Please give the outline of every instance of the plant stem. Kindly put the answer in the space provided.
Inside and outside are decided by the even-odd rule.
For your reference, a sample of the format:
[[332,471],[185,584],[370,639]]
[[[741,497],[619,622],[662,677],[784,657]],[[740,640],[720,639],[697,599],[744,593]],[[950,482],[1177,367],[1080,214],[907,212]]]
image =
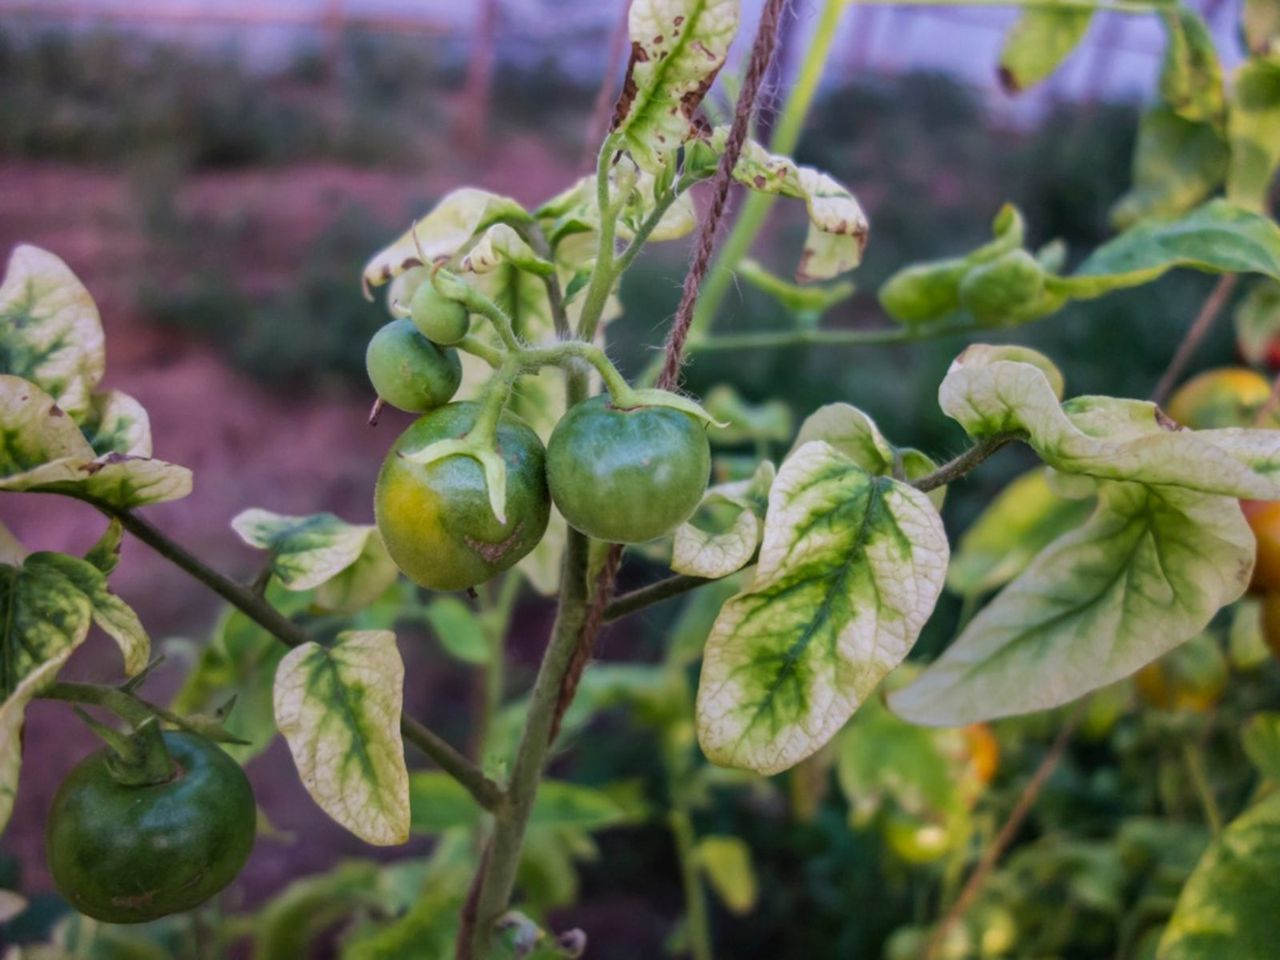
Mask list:
[[1203,811],[1206,823],[1212,835],[1217,836],[1222,830],[1223,818],[1211,785],[1205,771],[1203,750],[1198,743],[1187,740],[1182,743],[1183,760],[1189,778],[1194,788]]
[[1062,759],[1083,713],[1083,704],[1079,704],[1060,729],[1050,748],[1020,794],[1016,803],[997,835],[985,851],[954,902],[932,932],[924,956],[924,960],[937,960],[949,929],[962,919],[981,892],[986,881],[1005,851],[1017,836],[1044,786]]
[[[124,529],[238,609],[286,645],[294,648],[311,641],[304,629],[282,614],[250,589],[217,572],[146,520],[130,511],[93,500],[85,500],[108,517],[118,521]],[[463,785],[483,808],[491,810],[501,803],[503,790],[457,750],[420,722],[406,715],[401,716],[401,729],[404,737]]]
[[705,893],[695,854],[695,835],[689,814],[681,802],[669,814],[670,829],[674,838],[678,864],[681,874],[686,916],[686,932],[690,954],[694,960],[713,960],[713,949]]
[[1205,300],[1153,391],[1151,397],[1153,403],[1162,404],[1181,377],[1201,342],[1207,334],[1231,295],[1238,280],[1237,274],[1224,274],[1219,279]]
[[[796,147],[806,117],[812,104],[838,31],[841,15],[848,4],[847,0],[826,0],[814,29],[812,43],[804,59],[802,70],[790,92],[779,116],[768,147],[774,153],[790,155]],[[732,272],[748,252],[776,199],[773,195],[752,192],[745,201],[731,231],[724,241],[703,284],[690,335],[688,349],[698,349],[702,335],[717,312],[732,282]]]
[[495,812],[495,823],[488,864],[480,884],[471,952],[473,960],[486,959],[495,924],[505,911],[512,892],[524,836],[550,744],[549,737],[561,683],[578,642],[587,608],[588,543],[585,537],[571,529],[565,549],[560,598],[554,629],[534,684],[521,740],[514,760],[505,804]]
[[248,743],[232,736],[220,727],[216,721],[204,722],[181,716],[158,706],[118,687],[98,684],[62,681],[55,683],[37,696],[42,699],[103,707],[135,727],[149,717],[154,716],[181,729],[200,734],[219,742]]
[[1009,434],[1000,434],[980,441],[951,460],[943,464],[931,473],[912,481],[912,485],[918,490],[926,493],[961,478],[970,472],[1007,444],[1014,440],[1016,436]]
[[710,583],[718,582],[714,579],[685,575],[673,575],[617,597],[606,606],[604,616],[605,623],[623,618],[662,601],[676,597]]
[[615,265],[615,239],[616,221],[618,212],[609,199],[609,173],[612,153],[616,149],[614,136],[605,137],[597,161],[596,187],[598,211],[600,219],[597,257],[585,295],[577,332],[580,339],[590,342],[594,340],[598,325],[617,275]]

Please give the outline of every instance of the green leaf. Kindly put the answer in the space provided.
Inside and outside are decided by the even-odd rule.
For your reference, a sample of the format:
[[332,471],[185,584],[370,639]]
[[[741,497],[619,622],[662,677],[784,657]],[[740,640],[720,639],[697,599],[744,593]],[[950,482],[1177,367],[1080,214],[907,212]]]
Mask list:
[[629,13],[631,55],[621,96],[616,104],[611,131],[642,171],[656,174],[668,166],[679,148],[695,134],[694,115],[724,63],[729,48],[737,32],[740,12],[738,0],[633,0]]
[[426,607],[425,617],[445,650],[452,656],[464,662],[479,665],[490,662],[491,650],[479,617],[469,606],[456,597],[443,596],[435,599]]
[[1046,367],[1057,374],[1048,359],[1025,348],[973,345],[954,361],[939,390],[939,405],[975,439],[1010,434],[1023,437],[1048,465],[1066,473],[1082,473],[1098,478],[1177,486],[1204,492],[1259,499],[1280,498],[1280,432],[1242,429],[1195,431],[1178,428],[1150,402],[1102,397],[1079,397],[1061,405]]
[[999,62],[999,76],[1002,87],[1010,94],[1015,94],[1034,86],[1054,73],[1062,63],[1076,48],[1088,30],[1094,12],[1091,8],[1065,7],[1060,10],[1050,6],[1023,10],[1006,37]]
[[947,587],[960,595],[979,596],[1002,586],[1021,573],[1040,551],[1059,536],[1080,526],[1092,510],[1092,501],[1067,499],[1056,493],[1049,483],[1047,468],[1035,468],[1016,478],[993,500],[961,537],[948,569]]
[[1244,62],[1236,72],[1227,127],[1231,150],[1230,168],[1227,178],[1227,199],[1246,209],[1262,214],[1267,213],[1269,192],[1280,157],[1280,60],[1272,58],[1253,58]]
[[31,245],[20,245],[13,250],[0,291],[0,372],[29,380],[51,396],[69,414],[77,418],[88,412],[90,395],[104,374],[105,364],[104,338],[98,310],[89,292],[59,257]]
[[1237,346],[1244,359],[1251,365],[1260,366],[1268,364],[1273,344],[1280,343],[1280,284],[1270,280],[1259,280],[1251,286],[1234,313],[1234,322]]
[[[795,279],[801,283],[830,279],[859,266],[870,229],[865,213],[850,191],[827,174],[810,167],[798,165],[789,158],[772,154],[757,142],[747,140],[734,170],[734,178],[754,191],[804,200],[809,216],[810,224]],[[729,127],[718,127],[691,147],[687,165],[695,174],[711,175],[726,147]]]
[[1231,622],[1228,634],[1228,658],[1233,669],[1242,672],[1254,671],[1271,661],[1271,655],[1262,630],[1262,601],[1255,597],[1246,596],[1233,606]]
[[305,516],[286,516],[255,508],[241,512],[232,521],[232,527],[245,543],[270,552],[272,573],[288,590],[301,591],[322,588],[316,595],[317,605],[327,609],[349,612],[371,603],[399,576],[374,526],[348,524],[332,514],[324,513]]
[[1252,716],[1245,725],[1242,734],[1243,746],[1246,754],[1255,767],[1263,776],[1280,783],[1280,712],[1261,712]]
[[675,530],[671,566],[673,572],[712,579],[718,579],[730,575],[748,564],[760,543],[769,489],[777,472],[772,462],[763,461],[751,479],[712,486],[705,495],[699,511],[725,506],[733,515],[728,527],[717,532],[707,531],[689,521]]
[[[596,175],[592,174],[580,178],[571,186],[546,202],[535,211],[535,216],[555,251],[557,264],[582,267],[597,253],[600,222]],[[656,210],[658,181],[653,174],[636,168],[634,162],[624,157],[611,167],[609,173],[609,191],[613,202],[621,201],[616,232],[620,239],[631,240]],[[696,213],[691,196],[686,190],[672,202],[647,237],[648,241],[663,241],[680,238],[692,232],[696,225]],[[566,302],[572,299],[572,280],[565,293]],[[584,286],[589,278],[589,271],[576,284]]]
[[1118,228],[1127,228],[1147,218],[1165,218],[1179,216],[1203,201],[1219,187],[1227,173],[1230,152],[1219,128],[1211,123],[1187,120],[1164,104],[1145,112],[1140,120],[1133,160],[1132,187],[1112,208],[1111,219]]
[[1241,596],[1248,584],[1253,562],[1254,541],[1234,499],[1197,493],[1174,486],[1107,482],[1098,484],[1099,506],[1087,524],[1055,541],[969,623],[949,648],[911,685],[889,696],[891,709],[910,721],[931,725],[956,725],[1059,706],[1126,676],[1204,630],[1219,608]]
[[1212,843],[1183,888],[1157,951],[1158,960],[1266,960],[1275,956],[1275,945],[1280,939],[1280,912],[1274,908],[1280,897],[1280,796],[1270,796],[1238,817]]
[[[906,480],[915,480],[934,471],[938,465],[925,454],[913,448],[897,448],[885,438],[872,418],[857,408],[845,403],[832,403],[819,408],[803,422],[792,446],[793,452],[805,444],[817,440],[826,442],[867,472],[882,476],[892,475],[899,461]],[[945,488],[938,488],[928,494],[935,507],[941,509],[946,493]]]
[[[590,831],[600,830],[630,822],[633,818],[631,811],[608,794],[598,789],[548,778],[540,784],[530,817],[530,830],[569,827]],[[434,834],[457,828],[470,828],[480,822],[483,813],[463,786],[445,773],[433,770],[413,772],[410,779],[411,830],[415,833]]]
[[790,454],[771,489],[759,564],[751,586],[725,604],[707,641],[697,700],[698,736],[704,751],[713,762],[769,774],[784,770],[816,751],[834,735],[881,680],[910,651],[941,590],[948,550],[939,515],[926,496],[906,484],[867,473],[828,443],[815,440]]
[[815,320],[835,306],[851,298],[857,289],[851,281],[844,281],[818,286],[803,286],[789,282],[775,275],[754,259],[748,258],[738,264],[735,275],[771,297],[787,311],[802,318]]
[[291,651],[280,663],[275,679],[274,706],[277,726],[289,744],[302,782],[317,804],[336,821],[366,842],[377,845],[403,844],[409,832],[409,786],[399,726],[402,703],[404,668],[391,631],[346,631],[328,648],[310,642]]
[[1259,273],[1280,281],[1280,228],[1270,219],[1219,198],[1194,209],[1178,220],[1144,221],[1095,250],[1072,276],[1052,279],[1048,288],[1074,298],[1085,299],[1148,282],[1178,266],[1213,273]]
[[81,420],[81,427],[95,452],[100,456],[113,453],[132,456],[151,457],[152,449],[149,416],[140,403],[132,397],[120,391],[114,390],[92,395],[90,408]]
[[955,758],[965,756],[964,734],[959,730],[935,730],[905,722],[886,710],[878,698],[872,698],[837,739],[836,773],[841,789],[850,804],[850,820],[856,826],[865,826],[888,805],[913,817],[934,822],[943,821],[961,808],[961,773]]
[[1159,12],[1168,37],[1160,74],[1159,85],[1161,99],[1185,119],[1196,121],[1221,121],[1225,106],[1222,71],[1209,28],[1195,11],[1180,3],[1168,4]]
[[713,443],[730,446],[752,442],[782,442],[791,437],[794,427],[789,405],[783,400],[769,400],[756,404],[747,401],[729,384],[719,384],[706,393],[704,403],[708,414],[725,425],[710,435]]
[[[276,732],[272,694],[277,667],[288,651],[284,644],[240,611],[227,607],[222,613],[208,642],[171,703],[172,711],[184,715],[214,712],[235,696],[235,708],[223,722],[227,730],[249,744],[227,744],[223,747],[243,766],[268,747]],[[291,592],[273,583],[267,588],[266,599],[285,616],[294,616],[305,611],[311,600],[310,595]]]
[[441,199],[432,210],[392,244],[379,251],[366,265],[362,273],[362,280],[367,296],[371,289],[382,285],[413,268],[438,263],[452,263],[461,254],[467,251],[479,233],[495,223],[528,223],[532,218],[517,202],[509,198],[475,188],[462,188],[451,192]]
[[0,376],[0,428],[6,440],[0,455],[0,490],[54,492],[94,499],[123,509],[185,497],[191,490],[191,471],[159,460],[111,452],[99,457],[76,424],[51,396],[27,380],[12,376]]
[[319,938],[339,920],[362,908],[369,909],[379,907],[378,864],[366,861],[348,861],[327,872],[294,881],[275,897],[253,918],[254,938],[254,957],[258,960],[291,960],[311,954]]
[[701,838],[695,847],[694,856],[695,861],[712,888],[731,913],[744,916],[753,909],[758,897],[758,884],[752,861],[750,848],[740,837],[726,835],[712,835]]

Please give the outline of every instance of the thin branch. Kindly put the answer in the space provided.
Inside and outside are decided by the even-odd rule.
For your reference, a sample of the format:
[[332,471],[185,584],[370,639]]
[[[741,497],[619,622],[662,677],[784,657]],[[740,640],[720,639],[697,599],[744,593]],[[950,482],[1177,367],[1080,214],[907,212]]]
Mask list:
[[912,481],[912,486],[924,493],[948,484],[966,475],[1003,447],[1014,440],[1016,436],[1009,434],[1001,434],[980,441],[951,460],[945,463],[929,474]]
[[1224,274],[1219,279],[1202,305],[1153,391],[1150,399],[1157,404],[1162,404],[1182,376],[1191,359],[1229,299],[1238,281],[1238,274]]
[[[123,528],[228,602],[288,646],[295,647],[311,641],[303,628],[282,614],[252,590],[217,572],[146,520],[134,513],[98,501],[88,500],[90,504],[107,516],[120,522]],[[502,801],[503,790],[458,751],[418,721],[402,714],[401,729],[406,739],[439,765],[442,770],[460,782],[484,809],[492,810]]]
[[611,622],[628,616],[648,607],[718,581],[714,579],[683,575],[674,575],[617,597],[605,607],[603,617],[604,622]]
[[1062,759],[1083,713],[1082,705],[1078,705],[1060,729],[1052,745],[1027,783],[996,837],[987,848],[956,899],[934,930],[925,951],[924,960],[936,960],[949,930],[963,918],[982,890],[989,876],[1006,850],[1017,836],[1044,786]]

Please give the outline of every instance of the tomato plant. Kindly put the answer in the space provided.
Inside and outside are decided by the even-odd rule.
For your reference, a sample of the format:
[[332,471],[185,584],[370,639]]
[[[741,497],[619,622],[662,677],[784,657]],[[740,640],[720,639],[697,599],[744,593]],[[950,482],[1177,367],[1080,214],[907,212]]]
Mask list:
[[[215,570],[142,514],[191,493],[192,471],[153,456],[150,420],[137,399],[102,386],[107,357],[92,294],[54,253],[19,245],[0,289],[0,491],[70,496],[103,516],[100,540],[83,556],[29,550],[0,528],[0,821],[8,819],[21,770],[25,708],[38,698],[114,715],[116,727],[86,714],[110,748],[83,761],[50,804],[48,856],[59,888],[77,911],[112,922],[149,920],[198,906],[227,885],[244,863],[259,827],[243,765],[281,735],[308,795],[337,823],[371,846],[435,837],[430,857],[350,861],[309,879],[233,927],[265,958],[303,955],[333,928],[343,957],[575,957],[611,931],[549,928],[580,887],[576,863],[598,853],[594,831],[644,823],[672,847],[683,906],[671,950],[710,960],[729,916],[746,926],[758,903],[790,892],[757,882],[752,846],[711,814],[722,791],[737,791],[779,831],[826,831],[833,844],[882,843],[884,877],[914,886],[912,920],[879,932],[886,957],[1100,956],[1257,960],[1274,955],[1280,887],[1280,721],[1262,643],[1275,643],[1280,446],[1273,384],[1251,367],[1195,376],[1159,406],[1241,278],[1254,285],[1235,313],[1242,356],[1265,368],[1277,326],[1280,231],[1267,206],[1280,151],[1280,76],[1274,11],[1244,5],[1249,54],[1227,84],[1208,26],[1180,4],[1026,4],[1002,51],[998,74],[1010,92],[1044,81],[1085,33],[1095,9],[1158,19],[1168,45],[1137,135],[1132,188],[1113,208],[1115,236],[1069,260],[1062,243],[1028,245],[1036,227],[1011,203],[994,212],[988,242],[937,260],[899,265],[875,295],[889,323],[869,328],[822,324],[848,298],[872,228],[853,191],[829,174],[791,160],[845,4],[832,0],[767,145],[753,138],[753,117],[785,3],[769,0],[729,111],[713,98],[740,23],[737,0],[633,0],[629,14],[632,59],[594,170],[534,207],[480,188],[454,189],[369,259],[359,280],[393,318],[368,344],[368,375],[379,400],[422,416],[389,444],[372,496],[373,524],[247,508],[231,527],[266,559],[249,585]],[[795,422],[787,408],[721,387],[703,404],[682,389],[684,363],[709,356],[815,344],[830,350],[966,338],[940,382],[936,402],[959,441],[945,453],[920,449],[839,396]],[[1055,361],[1007,334],[1177,269],[1220,278],[1150,399],[1073,394]],[[144,697],[152,643],[136,612],[108,586],[126,535],[140,540],[230,604],[168,707]],[[693,235],[696,242],[679,306],[655,363],[626,377],[609,353],[624,277],[648,245]],[[406,670],[396,632],[423,628],[481,679],[473,736],[465,751],[405,711]],[[589,786],[545,775],[556,750],[614,707],[649,738],[654,783]],[[591,664],[604,625],[689,594],[656,655],[641,663]],[[746,258],[778,196],[801,200],[807,223],[793,283]],[[514,695],[504,671],[518,600],[554,596],[554,621],[529,689]],[[1017,447],[1024,468],[956,538],[943,519],[950,489]],[[59,673],[96,625],[118,644],[128,679],[121,684],[65,681]],[[737,269],[777,305],[775,330],[734,331],[719,309]],[[751,192],[722,246],[715,244],[733,184]],[[1075,734],[1109,765],[1087,778],[1071,755]],[[435,768],[410,769],[409,748]]]

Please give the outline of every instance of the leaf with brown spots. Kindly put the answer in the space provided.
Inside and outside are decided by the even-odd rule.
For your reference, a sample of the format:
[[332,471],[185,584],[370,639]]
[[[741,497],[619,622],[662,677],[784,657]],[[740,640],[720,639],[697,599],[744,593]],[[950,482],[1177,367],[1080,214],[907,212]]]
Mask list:
[[632,50],[622,93],[617,103],[611,129],[642,170],[656,174],[668,166],[678,149],[695,134],[694,115],[724,63],[729,48],[737,32],[740,13],[738,0],[634,0],[628,16]]

